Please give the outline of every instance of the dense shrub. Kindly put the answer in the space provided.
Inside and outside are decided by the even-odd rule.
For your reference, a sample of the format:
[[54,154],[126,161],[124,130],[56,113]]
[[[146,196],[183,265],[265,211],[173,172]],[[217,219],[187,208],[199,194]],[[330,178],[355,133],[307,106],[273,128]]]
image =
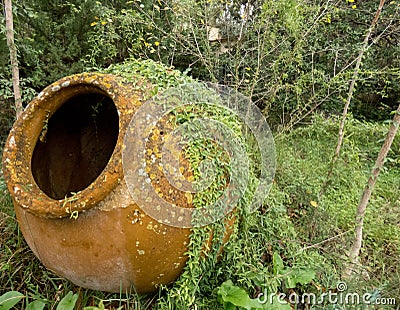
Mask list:
[[[157,60],[184,71],[188,70],[193,77],[228,85],[245,93],[269,116],[271,125],[276,129],[289,129],[319,107],[333,113],[340,113],[361,43],[377,8],[377,1],[347,1],[269,0],[245,2],[212,0],[160,1],[80,1],[73,0],[65,1],[22,0],[14,3],[16,36],[22,78],[26,80],[25,88],[38,90],[63,76],[90,69],[102,68],[130,57]],[[362,63],[361,73],[351,107],[356,117],[368,119],[386,119],[398,99],[399,87],[397,81],[400,63],[399,42],[399,6],[395,0],[386,4],[377,27],[373,32]],[[7,66],[7,49],[4,41],[0,41],[1,80],[9,78],[10,72]],[[5,24],[2,19],[2,33]],[[27,95],[25,102],[31,98]]]

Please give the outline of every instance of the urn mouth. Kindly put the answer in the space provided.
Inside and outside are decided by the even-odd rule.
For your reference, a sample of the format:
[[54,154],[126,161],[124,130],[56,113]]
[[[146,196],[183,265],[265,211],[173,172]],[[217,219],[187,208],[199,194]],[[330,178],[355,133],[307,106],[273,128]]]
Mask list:
[[[45,120],[41,133],[37,141],[32,155],[31,164],[32,174],[37,185],[49,197],[55,199],[61,199],[70,197],[86,188],[101,174],[110,159],[116,144],[119,130],[118,113],[113,100],[105,93],[96,88],[86,87],[70,98],[66,98],[60,107],[54,114]],[[60,100],[64,99],[60,93]]]
[[3,160],[3,171],[8,188],[15,203],[29,212],[40,216],[61,218],[86,211],[104,199],[117,185],[123,178],[121,158],[124,133],[132,112],[140,103],[138,97],[118,81],[117,76],[95,73],[82,73],[63,78],[47,87],[27,106],[12,128],[4,149]]

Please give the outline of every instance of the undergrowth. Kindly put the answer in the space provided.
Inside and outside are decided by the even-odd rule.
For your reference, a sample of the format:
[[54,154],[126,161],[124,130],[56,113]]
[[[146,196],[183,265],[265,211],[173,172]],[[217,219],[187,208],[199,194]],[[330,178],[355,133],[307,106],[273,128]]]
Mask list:
[[[44,268],[28,248],[20,232],[13,212],[11,200],[1,177],[0,221],[0,295],[10,291],[18,291],[25,296],[19,305],[23,310],[29,302],[40,300],[49,309],[55,309],[61,300],[71,292],[77,295],[76,308],[93,307],[87,309],[228,309],[257,307],[267,309],[291,309],[286,305],[268,305],[258,302],[256,298],[274,293],[294,294],[313,293],[318,296],[325,292],[337,292],[337,285],[353,235],[354,221],[356,207],[387,130],[389,124],[367,123],[351,119],[347,123],[344,145],[327,190],[323,196],[319,197],[320,188],[325,180],[329,163],[336,143],[338,120],[316,115],[311,123],[288,133],[276,135],[277,169],[272,188],[262,207],[251,212],[242,207],[237,210],[231,236],[220,253],[225,227],[224,219],[206,228],[194,228],[188,253],[189,260],[183,274],[173,285],[161,287],[157,294],[140,296],[135,294],[112,294],[82,289],[56,276]],[[347,283],[348,292],[369,293],[394,298],[400,303],[400,221],[398,216],[400,207],[400,140],[397,136],[383,171],[379,178],[366,213],[364,242],[361,257],[365,271]],[[299,309],[336,309],[334,305],[325,304],[319,305],[298,305]],[[215,240],[204,252],[211,230]]]

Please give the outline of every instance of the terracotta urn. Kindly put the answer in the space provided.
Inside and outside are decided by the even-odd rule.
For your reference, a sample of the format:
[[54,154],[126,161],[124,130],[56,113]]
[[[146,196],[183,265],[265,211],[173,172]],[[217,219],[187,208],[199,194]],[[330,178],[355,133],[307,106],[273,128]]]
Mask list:
[[[112,292],[134,291],[140,293],[152,292],[161,284],[168,284],[180,275],[185,265],[190,233],[190,229],[163,224],[149,216],[134,202],[124,179],[124,171],[122,163],[122,154],[124,147],[124,137],[132,117],[143,102],[142,93],[114,75],[95,73],[84,73],[63,78],[44,89],[26,108],[12,128],[4,149],[3,160],[4,176],[15,206],[15,211],[22,233],[33,252],[47,268],[77,285],[87,288]],[[165,197],[184,209],[192,206],[186,194],[171,189],[169,183],[154,172],[154,176]],[[168,122],[160,123],[157,133],[169,131]],[[189,164],[182,162],[183,167]]]

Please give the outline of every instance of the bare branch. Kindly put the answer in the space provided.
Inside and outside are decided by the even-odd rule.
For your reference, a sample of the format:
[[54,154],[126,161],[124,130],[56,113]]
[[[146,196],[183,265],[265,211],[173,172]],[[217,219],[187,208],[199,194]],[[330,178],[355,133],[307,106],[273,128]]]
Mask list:
[[341,122],[339,128],[337,145],[331,162],[331,166],[328,172],[327,178],[323,185],[319,194],[319,197],[323,195],[327,187],[333,172],[333,169],[339,157],[341,148],[343,142],[344,134],[344,129],[348,112],[348,109],[352,99],[354,91],[355,84],[357,80],[362,59],[363,56],[368,47],[368,42],[372,32],[375,27],[377,23],[385,2],[385,0],[380,0],[380,2],[377,10],[369,28],[364,38],[363,44],[359,52],[359,54],[356,60],[356,63],[351,82],[349,88],[347,99],[343,109]]
[[371,174],[359,203],[356,214],[355,237],[351,247],[349,257],[350,261],[348,266],[344,269],[343,276],[346,277],[351,276],[355,270],[354,266],[358,265],[359,254],[362,246],[363,234],[363,227],[365,212],[371,195],[380,172],[384,166],[384,162],[389,151],[400,124],[400,102],[394,116],[393,120],[381,149],[379,153]]
[[19,81],[19,72],[17,55],[17,51],[14,40],[13,18],[12,7],[12,0],[5,0],[5,6],[6,26],[7,46],[8,44],[10,55],[10,59],[12,70],[12,78],[15,104],[16,113],[17,119],[23,110]]

